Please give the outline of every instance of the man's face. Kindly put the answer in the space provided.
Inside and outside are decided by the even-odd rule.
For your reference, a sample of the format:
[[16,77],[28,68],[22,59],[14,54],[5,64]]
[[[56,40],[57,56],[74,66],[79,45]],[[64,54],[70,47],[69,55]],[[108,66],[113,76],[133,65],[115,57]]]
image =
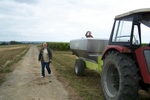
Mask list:
[[46,48],[47,46],[46,42],[44,45],[43,43],[43,47]]
[[89,32],[89,35],[91,35],[91,32]]

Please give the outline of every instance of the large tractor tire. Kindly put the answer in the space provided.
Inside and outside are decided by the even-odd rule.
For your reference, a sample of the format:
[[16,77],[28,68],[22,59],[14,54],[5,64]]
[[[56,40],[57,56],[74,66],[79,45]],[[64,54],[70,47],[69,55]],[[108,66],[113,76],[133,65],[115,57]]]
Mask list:
[[135,63],[132,59],[127,56],[123,54],[117,53],[110,53],[105,57],[104,62],[101,78],[101,83],[103,92],[106,99],[107,100],[137,100],[138,95],[139,83],[138,71]]
[[81,59],[76,59],[74,70],[76,75],[78,76],[82,76],[84,72],[85,66],[85,62]]

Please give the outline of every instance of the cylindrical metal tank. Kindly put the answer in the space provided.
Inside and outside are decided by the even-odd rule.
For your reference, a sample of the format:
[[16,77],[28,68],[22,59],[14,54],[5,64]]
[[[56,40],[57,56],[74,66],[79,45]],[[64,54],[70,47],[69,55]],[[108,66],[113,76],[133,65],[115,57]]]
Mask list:
[[93,59],[91,60],[97,61],[97,57],[96,56],[101,54],[107,45],[108,44],[108,40],[102,39],[95,39],[91,38],[87,38],[85,39],[81,39],[71,40],[70,43],[70,47],[74,54],[79,57],[83,57],[89,59]]

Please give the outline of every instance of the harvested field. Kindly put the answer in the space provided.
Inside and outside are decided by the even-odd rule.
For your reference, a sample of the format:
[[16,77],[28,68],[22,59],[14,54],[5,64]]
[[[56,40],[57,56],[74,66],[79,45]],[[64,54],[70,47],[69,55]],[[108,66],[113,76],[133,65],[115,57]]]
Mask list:
[[27,49],[27,46],[23,46],[19,47],[11,47],[0,49],[0,67],[4,66],[6,63],[16,58],[16,56],[17,56],[26,49]]
[[6,46],[8,47],[4,49],[4,47],[2,48],[0,48],[0,84],[2,84],[4,82],[6,73],[13,71],[14,68],[11,66],[13,64],[20,60],[22,56],[26,53],[29,47],[24,45],[25,46],[18,47],[17,45],[16,49],[14,45],[13,48],[11,45],[10,47]]
[[8,45],[10,46],[6,45],[8,46],[0,46],[0,51],[11,50],[23,48],[24,48],[28,45]]

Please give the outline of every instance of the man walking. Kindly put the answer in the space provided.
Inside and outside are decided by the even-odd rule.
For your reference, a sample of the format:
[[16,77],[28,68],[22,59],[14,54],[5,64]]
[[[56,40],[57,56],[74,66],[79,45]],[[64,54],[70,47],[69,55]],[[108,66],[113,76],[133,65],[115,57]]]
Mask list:
[[41,46],[43,46],[40,51],[39,56],[39,61],[41,61],[41,75],[42,73],[41,77],[45,77],[45,66],[47,70],[49,75],[51,74],[50,64],[51,62],[52,57],[52,53],[50,49],[50,47],[49,49],[47,43],[43,43],[43,45]]

